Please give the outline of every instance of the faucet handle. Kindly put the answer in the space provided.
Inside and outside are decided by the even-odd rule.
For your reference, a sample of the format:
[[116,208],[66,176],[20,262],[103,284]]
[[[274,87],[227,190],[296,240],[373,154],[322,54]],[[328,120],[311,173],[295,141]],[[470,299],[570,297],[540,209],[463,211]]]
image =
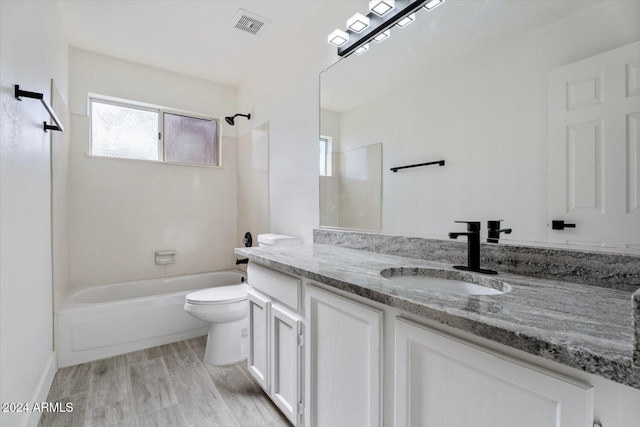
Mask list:
[[467,225],[467,231],[472,232],[479,232],[481,227],[481,223],[478,221],[453,221],[456,223],[466,223]]
[[487,228],[490,229],[499,229],[500,227],[500,223],[504,220],[491,220],[487,221]]

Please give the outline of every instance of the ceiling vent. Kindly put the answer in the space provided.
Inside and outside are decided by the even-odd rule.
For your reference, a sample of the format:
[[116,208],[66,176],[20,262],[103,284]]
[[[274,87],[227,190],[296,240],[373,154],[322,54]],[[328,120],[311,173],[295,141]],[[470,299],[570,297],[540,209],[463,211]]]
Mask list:
[[233,27],[244,32],[255,35],[264,32],[265,27],[271,22],[267,19],[247,11],[243,9],[238,9],[233,19],[232,24]]

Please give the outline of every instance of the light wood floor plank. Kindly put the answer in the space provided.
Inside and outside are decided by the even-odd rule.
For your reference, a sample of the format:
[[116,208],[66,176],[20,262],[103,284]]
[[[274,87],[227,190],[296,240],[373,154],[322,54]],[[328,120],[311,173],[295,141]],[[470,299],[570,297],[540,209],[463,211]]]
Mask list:
[[241,370],[245,377],[243,380],[244,386],[250,393],[251,398],[262,419],[270,422],[277,421],[284,421],[286,424],[274,424],[277,425],[289,425],[288,421],[275,405],[259,386],[253,379],[248,369],[246,362],[244,361],[235,365]]
[[290,425],[250,376],[246,368],[246,362],[226,366],[216,367],[205,364],[202,360],[206,346],[206,336],[61,369],[56,373],[47,401],[72,402],[75,410],[70,413],[43,413],[39,427],[147,427],[156,426],[175,427],[286,427]]
[[182,341],[165,345],[159,347],[162,353],[167,369],[171,369],[175,367],[199,361],[199,359],[197,355],[186,342]]
[[202,361],[204,357],[206,346],[207,336],[203,336],[187,340],[185,342],[197,356],[198,360]]
[[192,424],[188,427],[244,427],[239,424],[236,420],[230,410],[229,411],[216,414],[211,417],[206,418],[202,420],[197,424]]
[[261,416],[261,412],[258,408],[261,400],[266,398],[261,391],[257,391],[239,367],[235,366],[234,367],[210,374],[211,378],[236,419],[241,426],[263,425],[271,419],[266,420]]
[[175,405],[178,403],[166,368],[162,359],[154,359],[149,361],[130,365],[129,368],[134,403],[137,414],[140,415]]
[[91,367],[91,363],[85,363],[83,364],[77,365],[60,369],[55,375],[49,394],[50,401],[61,399],[65,397],[87,393],[89,388],[89,372]]
[[186,427],[184,419],[179,406],[175,405],[154,412],[142,415],[138,417],[138,427]]
[[[90,373],[90,395],[86,405],[90,409],[100,407],[112,403],[120,402],[131,399],[132,392],[131,381],[126,357],[121,356],[92,362]],[[126,413],[126,417],[133,415],[132,413]]]
[[57,400],[47,400],[50,402],[60,402],[63,406],[69,402],[73,403],[73,412],[43,412],[38,425],[40,427],[84,427],[85,411],[87,395],[85,392],[84,394],[73,395]]
[[172,381],[177,398],[183,412],[187,424],[198,424],[218,413],[230,411],[228,407],[200,362],[194,362],[190,364],[178,366],[169,370],[169,375]]
[[93,406],[96,404],[87,405],[85,420],[85,426],[90,427],[99,427],[107,425],[121,425],[126,423],[124,422],[133,418],[136,412],[134,407],[132,395],[128,394],[119,400],[109,402],[102,405]]

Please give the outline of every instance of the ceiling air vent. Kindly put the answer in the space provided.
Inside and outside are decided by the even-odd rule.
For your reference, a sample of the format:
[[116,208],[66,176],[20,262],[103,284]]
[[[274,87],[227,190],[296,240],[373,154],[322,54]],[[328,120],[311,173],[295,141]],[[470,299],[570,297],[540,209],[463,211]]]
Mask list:
[[261,31],[264,31],[264,28],[268,25],[269,21],[265,18],[259,16],[242,9],[238,9],[236,13],[232,22],[232,26],[237,29],[251,34],[256,35]]

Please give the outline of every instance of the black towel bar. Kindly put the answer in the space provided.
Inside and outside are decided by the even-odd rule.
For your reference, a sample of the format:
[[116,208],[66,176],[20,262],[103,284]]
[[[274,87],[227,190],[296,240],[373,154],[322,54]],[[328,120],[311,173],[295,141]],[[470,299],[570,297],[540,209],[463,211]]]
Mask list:
[[410,165],[390,168],[390,170],[394,172],[394,173],[401,169],[405,169],[410,168],[425,166],[439,164],[437,165],[442,166],[446,165],[444,160],[439,160],[441,161],[436,161],[424,163]]
[[40,100],[42,104],[47,111],[53,121],[54,121],[55,125],[50,125],[45,121],[43,125],[44,132],[47,132],[47,130],[64,131],[63,125],[53,109],[46,101],[42,93],[33,92],[22,90],[20,89],[19,85],[15,85],[15,98],[20,101],[22,97],[30,98]]

